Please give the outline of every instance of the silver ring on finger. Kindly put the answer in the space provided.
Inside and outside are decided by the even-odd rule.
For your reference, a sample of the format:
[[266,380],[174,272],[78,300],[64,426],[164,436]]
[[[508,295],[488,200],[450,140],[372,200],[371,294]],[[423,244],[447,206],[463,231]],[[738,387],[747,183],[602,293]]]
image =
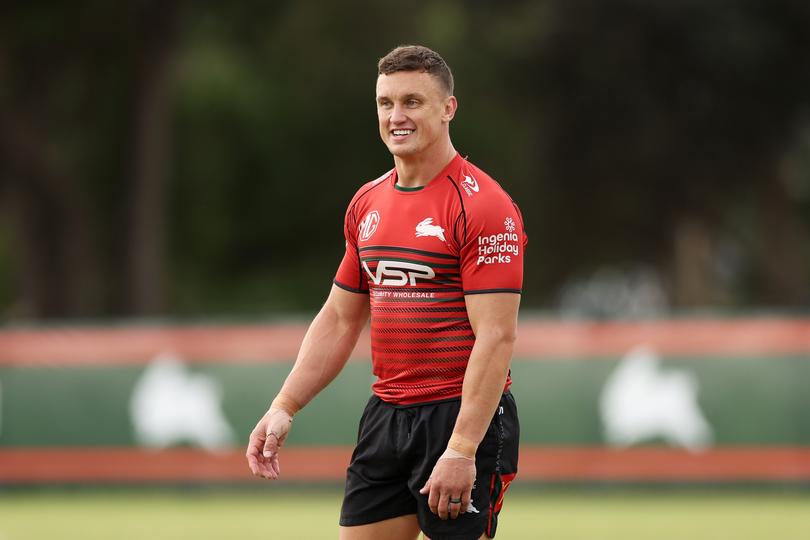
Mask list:
[[462,501],[461,498],[450,498],[449,500],[449,504],[461,504]]

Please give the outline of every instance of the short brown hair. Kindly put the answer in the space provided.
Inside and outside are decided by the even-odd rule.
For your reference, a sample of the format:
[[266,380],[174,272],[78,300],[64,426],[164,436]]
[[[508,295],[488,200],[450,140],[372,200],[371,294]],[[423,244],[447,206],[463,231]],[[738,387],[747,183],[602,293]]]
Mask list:
[[447,91],[448,95],[453,95],[454,85],[453,76],[449,67],[442,57],[436,52],[426,47],[418,45],[399,45],[378,61],[378,75],[385,75],[402,71],[415,71],[424,72],[438,78],[443,88]]

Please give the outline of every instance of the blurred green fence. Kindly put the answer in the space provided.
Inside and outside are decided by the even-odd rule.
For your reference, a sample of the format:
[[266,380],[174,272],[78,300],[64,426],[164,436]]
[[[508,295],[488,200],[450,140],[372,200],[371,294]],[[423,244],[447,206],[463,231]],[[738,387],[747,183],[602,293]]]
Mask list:
[[[685,320],[631,323],[522,321],[512,373],[522,426],[520,477],[528,480],[563,482],[758,482],[807,483],[810,476],[810,397],[805,389],[810,376],[810,321],[793,319],[731,319],[727,320]],[[305,327],[297,323],[229,326],[58,328],[0,331],[0,484],[111,482],[171,482],[252,481],[242,455],[247,435],[289,371]],[[358,421],[373,379],[368,358],[368,335],[364,334],[354,356],[337,380],[300,413],[282,457],[286,480],[341,480],[356,434]]]

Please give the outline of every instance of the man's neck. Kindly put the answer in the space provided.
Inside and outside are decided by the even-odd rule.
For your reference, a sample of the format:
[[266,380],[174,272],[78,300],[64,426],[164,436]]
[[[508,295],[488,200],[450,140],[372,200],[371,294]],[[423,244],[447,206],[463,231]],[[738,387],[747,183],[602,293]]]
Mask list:
[[446,145],[434,152],[425,152],[412,156],[394,156],[395,165],[397,173],[397,185],[406,188],[424,187],[458,154],[449,140]]

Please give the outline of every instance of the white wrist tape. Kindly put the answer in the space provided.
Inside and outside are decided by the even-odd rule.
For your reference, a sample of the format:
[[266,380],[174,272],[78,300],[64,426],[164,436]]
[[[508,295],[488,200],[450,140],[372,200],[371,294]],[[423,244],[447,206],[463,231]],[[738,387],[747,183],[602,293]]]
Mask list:
[[294,399],[287,395],[282,393],[279,393],[271,404],[270,408],[280,409],[286,412],[291,417],[295,415],[301,408],[301,407]]
[[452,452],[454,457],[459,457],[473,460],[475,457],[477,446],[474,442],[460,435],[454,433],[448,441],[447,449],[443,457],[450,457],[447,453]]
[[448,458],[451,459],[455,458],[468,460],[473,461],[474,459],[455,450],[448,447],[442,455],[441,455],[439,459],[444,459]]

